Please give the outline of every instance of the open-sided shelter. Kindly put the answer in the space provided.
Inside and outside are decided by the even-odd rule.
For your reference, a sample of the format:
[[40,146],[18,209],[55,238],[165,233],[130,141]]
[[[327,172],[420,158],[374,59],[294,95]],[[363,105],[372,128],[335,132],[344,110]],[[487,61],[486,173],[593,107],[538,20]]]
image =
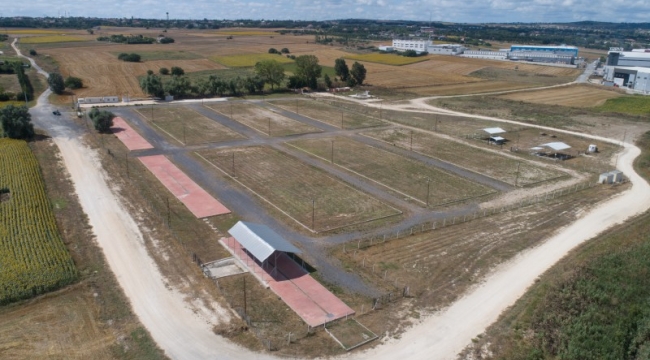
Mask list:
[[271,270],[271,274],[277,271],[276,265],[278,256],[280,252],[299,254],[301,250],[294,246],[271,229],[265,225],[239,221],[227,232],[250,254],[259,262],[262,268],[266,268],[270,265],[274,267]]

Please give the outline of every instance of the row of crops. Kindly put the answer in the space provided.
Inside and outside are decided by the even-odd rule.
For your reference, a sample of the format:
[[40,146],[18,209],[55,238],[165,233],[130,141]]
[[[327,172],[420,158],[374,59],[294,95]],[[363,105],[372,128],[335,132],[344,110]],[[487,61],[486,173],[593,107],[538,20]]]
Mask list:
[[26,298],[59,288],[76,280],[78,276],[74,263],[59,234],[53,213],[47,197],[44,184],[36,158],[24,140],[0,139],[0,187],[9,191],[10,196],[0,203],[0,305]]

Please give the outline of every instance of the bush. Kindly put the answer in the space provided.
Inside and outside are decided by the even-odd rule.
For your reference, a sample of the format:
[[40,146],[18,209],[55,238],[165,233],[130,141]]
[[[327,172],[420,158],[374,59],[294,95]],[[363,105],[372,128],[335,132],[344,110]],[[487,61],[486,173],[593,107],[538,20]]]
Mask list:
[[113,125],[113,118],[115,118],[114,114],[108,111],[104,110],[98,110],[97,108],[93,107],[89,113],[89,117],[90,117],[96,130],[101,133],[109,132],[110,129]]
[[182,68],[174,66],[174,67],[171,68],[171,75],[177,76],[181,76],[184,75],[184,70]]
[[273,48],[270,48],[268,51],[269,54],[280,54],[280,53],[277,49]]
[[32,49],[29,50],[29,55],[32,56],[37,56],[37,54],[36,50]]
[[49,74],[48,80],[48,84],[50,88],[54,93],[59,95],[62,94],[65,89],[65,86],[63,78],[59,73],[54,73],[54,72]]
[[162,75],[169,75],[170,72],[168,68],[163,67],[159,69],[159,73]]
[[65,79],[65,80],[64,84],[66,88],[73,89],[79,89],[83,87],[83,84],[82,79],[75,77],[70,76]]
[[285,54],[289,54],[290,52],[288,48],[282,48],[281,51],[281,53]]
[[118,55],[118,59],[122,61],[131,62],[140,62],[141,58],[142,57],[138,54],[134,53],[126,54],[128,53],[122,53]]
[[173,38],[169,37],[164,37],[159,40],[159,43],[164,44],[174,43],[176,41]]

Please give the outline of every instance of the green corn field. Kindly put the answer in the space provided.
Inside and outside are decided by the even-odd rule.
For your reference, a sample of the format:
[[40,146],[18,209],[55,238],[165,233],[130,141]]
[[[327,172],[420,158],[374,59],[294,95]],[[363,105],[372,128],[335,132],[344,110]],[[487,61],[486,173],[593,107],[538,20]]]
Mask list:
[[44,293],[74,282],[78,276],[74,263],[59,234],[53,212],[47,196],[37,160],[25,141],[0,138],[0,214],[0,305]]

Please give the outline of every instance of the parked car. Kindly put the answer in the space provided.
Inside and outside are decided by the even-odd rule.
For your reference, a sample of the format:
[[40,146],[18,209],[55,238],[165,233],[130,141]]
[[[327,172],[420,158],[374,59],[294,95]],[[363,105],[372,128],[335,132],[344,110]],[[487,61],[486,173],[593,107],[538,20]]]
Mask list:
[[53,114],[58,116],[62,115],[61,114],[59,110],[55,110],[54,112],[53,110]]

